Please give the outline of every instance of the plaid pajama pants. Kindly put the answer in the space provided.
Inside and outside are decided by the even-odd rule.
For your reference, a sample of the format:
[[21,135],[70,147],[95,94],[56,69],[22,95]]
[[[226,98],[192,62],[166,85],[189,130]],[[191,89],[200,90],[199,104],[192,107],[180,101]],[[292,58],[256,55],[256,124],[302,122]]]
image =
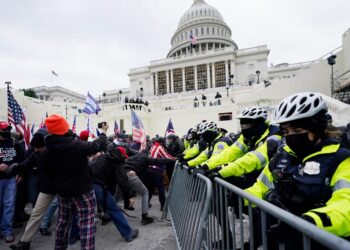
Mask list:
[[78,197],[70,198],[65,198],[59,197],[59,206],[57,227],[55,245],[55,250],[62,250],[67,249],[68,245],[68,241],[69,231],[71,224],[73,211],[76,211],[78,215],[78,224],[80,231],[80,241],[82,250],[95,250],[95,231],[94,216],[96,201],[94,192],[92,190]]

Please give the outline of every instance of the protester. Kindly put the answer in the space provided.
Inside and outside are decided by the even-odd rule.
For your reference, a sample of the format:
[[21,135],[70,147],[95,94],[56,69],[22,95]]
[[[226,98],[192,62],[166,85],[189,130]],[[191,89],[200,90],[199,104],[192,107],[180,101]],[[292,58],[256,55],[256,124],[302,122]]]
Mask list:
[[[48,168],[44,165],[43,157],[45,153],[45,143],[44,136],[47,132],[41,129],[41,130],[34,134],[33,138],[31,141],[31,145],[34,151],[25,161],[14,167],[23,170],[21,171],[25,172],[32,168],[32,166],[37,166],[38,170],[39,179],[38,180],[38,187],[40,192],[36,203],[21,239],[16,245],[11,245],[10,248],[16,250],[26,250],[30,249],[30,245],[35,233],[36,233],[39,228],[40,222],[44,215],[48,207],[55,197],[56,193],[54,185],[53,172]],[[49,235],[49,233],[45,231],[40,231],[44,235]]]
[[[161,211],[163,210],[166,198],[165,197],[165,192],[163,179],[165,175],[165,171],[166,165],[150,165],[148,170],[145,174],[143,180],[147,187],[149,194],[149,202],[154,194],[154,189],[157,188],[158,192]],[[152,158],[157,158],[164,159],[164,158],[176,161],[176,158],[167,153],[165,149],[165,142],[163,137],[159,137],[154,140],[149,155]]]
[[[142,201],[141,205],[142,209],[142,217],[141,224],[145,225],[153,222],[153,218],[148,215],[149,207],[149,192],[142,181],[140,179],[141,176],[143,180],[147,179],[148,174],[149,166],[161,166],[169,164],[174,164],[174,161],[166,158],[162,159],[157,159],[148,157],[146,149],[137,154],[133,156],[126,159],[125,164],[125,168],[127,172],[129,184],[130,188],[138,194],[142,195]],[[145,182],[149,184],[150,180],[147,180]]]
[[59,206],[55,245],[55,249],[66,249],[68,244],[68,236],[67,231],[70,226],[70,222],[74,211],[78,212],[78,222],[80,230],[80,241],[82,249],[94,249],[95,243],[94,214],[96,202],[94,193],[92,187],[88,164],[88,156],[106,150],[106,146],[107,138],[105,134],[108,128],[108,124],[103,124],[100,137],[92,143],[76,140],[68,133],[69,125],[67,121],[61,116],[57,115],[51,115],[44,121],[49,134],[46,138],[46,142],[47,150],[44,159],[45,164],[53,173],[55,187],[59,197]]
[[128,178],[125,170],[123,166],[123,162],[127,157],[125,149],[114,144],[110,144],[107,148],[106,154],[100,156],[94,161],[90,163],[90,169],[92,176],[93,182],[92,186],[96,196],[99,205],[103,208],[104,212],[108,212],[114,224],[126,241],[130,242],[138,236],[138,229],[133,230],[130,226],[113,198],[114,192],[115,194],[117,184],[122,189],[123,193],[128,199],[132,199],[128,182]]
[[1,225],[0,230],[0,238],[4,238],[5,242],[8,243],[15,241],[15,239],[12,226],[14,217],[15,210],[16,192],[16,172],[8,172],[9,169],[13,164],[21,162],[23,160],[24,154],[23,150],[19,144],[14,142],[14,141],[11,137],[11,126],[6,122],[1,121],[0,124],[0,188],[0,221]]

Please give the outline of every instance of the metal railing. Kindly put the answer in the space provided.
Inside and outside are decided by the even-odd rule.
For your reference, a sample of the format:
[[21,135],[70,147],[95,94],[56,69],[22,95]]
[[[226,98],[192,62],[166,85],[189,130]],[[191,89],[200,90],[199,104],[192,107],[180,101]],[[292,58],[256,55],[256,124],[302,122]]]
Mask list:
[[204,232],[206,228],[208,217],[208,212],[212,195],[212,185],[210,180],[201,175],[195,177],[189,175],[185,169],[182,169],[177,163],[172,179],[168,197],[166,201],[165,207],[162,218],[165,219],[169,214],[175,233],[177,245],[179,249],[187,249],[191,250],[196,249],[200,249],[203,239]]
[[[342,250],[350,249],[350,242],[315,226],[301,218],[252,195],[237,187],[217,177],[212,181],[200,174],[194,176],[187,173],[186,168],[182,168],[177,164],[175,169],[163,215],[163,220],[169,213],[175,233],[179,249],[235,249],[239,247],[243,249],[301,249],[319,249],[323,247]],[[277,229],[277,233],[280,237],[286,229],[285,238],[276,240],[271,230],[271,225],[281,225]]]

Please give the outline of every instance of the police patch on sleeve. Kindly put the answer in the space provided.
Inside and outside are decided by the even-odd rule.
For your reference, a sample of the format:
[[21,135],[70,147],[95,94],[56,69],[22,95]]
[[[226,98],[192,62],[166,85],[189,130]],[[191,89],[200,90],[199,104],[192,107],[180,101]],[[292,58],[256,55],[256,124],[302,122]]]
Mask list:
[[312,161],[310,162],[306,162],[304,168],[303,167],[303,172],[309,175],[315,175],[320,174],[320,164],[317,162]]
[[218,150],[223,150],[224,149],[224,145],[223,144],[219,144],[217,147]]

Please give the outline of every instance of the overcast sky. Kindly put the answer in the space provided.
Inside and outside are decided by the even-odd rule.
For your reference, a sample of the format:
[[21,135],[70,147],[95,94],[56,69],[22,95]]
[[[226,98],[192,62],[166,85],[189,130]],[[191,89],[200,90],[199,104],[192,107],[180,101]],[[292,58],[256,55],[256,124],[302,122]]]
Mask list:
[[[12,81],[14,88],[26,88],[42,85],[60,85],[83,94],[89,91],[97,96],[105,90],[115,89],[130,86],[127,74],[130,68],[146,66],[151,61],[165,58],[170,46],[170,40],[176,29],[181,16],[192,4],[194,0],[39,0],[0,0],[0,88],[5,81]],[[350,26],[350,0],[206,0],[206,2],[219,10],[232,31],[232,37],[241,49],[266,44],[270,50],[269,63],[296,62],[314,60],[341,45],[341,36]],[[60,77],[52,77],[51,70],[55,71]]]

